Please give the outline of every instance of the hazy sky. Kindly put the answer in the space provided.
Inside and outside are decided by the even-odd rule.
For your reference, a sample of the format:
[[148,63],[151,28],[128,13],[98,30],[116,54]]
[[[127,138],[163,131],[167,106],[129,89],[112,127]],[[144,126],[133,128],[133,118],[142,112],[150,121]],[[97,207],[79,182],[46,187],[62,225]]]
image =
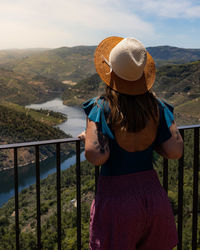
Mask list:
[[134,37],[142,41],[147,48],[147,46],[168,45],[189,48],[200,48],[200,0],[0,0],[0,49],[15,48],[55,48],[63,46],[88,45],[96,45],[103,39],[108,36],[114,35],[126,37]]

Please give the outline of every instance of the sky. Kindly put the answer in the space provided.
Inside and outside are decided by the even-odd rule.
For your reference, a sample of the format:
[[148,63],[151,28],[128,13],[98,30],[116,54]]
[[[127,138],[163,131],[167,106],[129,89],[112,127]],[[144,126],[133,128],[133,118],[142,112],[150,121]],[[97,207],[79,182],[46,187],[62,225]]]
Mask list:
[[141,41],[147,47],[152,46],[167,45],[185,48],[200,48],[200,0],[0,0],[0,50],[16,48],[20,49],[25,48],[56,48],[65,46],[70,47],[80,45],[97,45],[100,41],[109,36],[134,37]]

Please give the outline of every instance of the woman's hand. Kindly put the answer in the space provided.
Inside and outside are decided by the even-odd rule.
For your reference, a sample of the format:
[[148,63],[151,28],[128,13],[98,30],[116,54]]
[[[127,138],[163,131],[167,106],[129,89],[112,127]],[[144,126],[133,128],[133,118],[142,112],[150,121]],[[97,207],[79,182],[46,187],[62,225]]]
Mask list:
[[82,133],[77,136],[79,139],[84,141],[85,143],[86,131],[85,130],[81,132]]

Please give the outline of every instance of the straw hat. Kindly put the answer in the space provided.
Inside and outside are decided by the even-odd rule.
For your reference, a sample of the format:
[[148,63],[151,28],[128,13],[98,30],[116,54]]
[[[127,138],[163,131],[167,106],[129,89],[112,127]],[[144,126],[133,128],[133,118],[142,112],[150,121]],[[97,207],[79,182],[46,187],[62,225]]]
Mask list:
[[120,93],[131,95],[138,95],[143,94],[147,91],[153,86],[155,79],[155,74],[156,70],[154,61],[141,42],[134,38],[124,38],[112,36],[105,39],[100,43],[96,49],[94,57],[95,64],[96,70],[99,75],[104,82],[110,87]]

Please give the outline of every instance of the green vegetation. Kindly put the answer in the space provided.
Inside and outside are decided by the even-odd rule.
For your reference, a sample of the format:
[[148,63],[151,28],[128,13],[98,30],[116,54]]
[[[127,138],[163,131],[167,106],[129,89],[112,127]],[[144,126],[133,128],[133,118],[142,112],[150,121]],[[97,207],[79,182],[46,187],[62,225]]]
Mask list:
[[[183,250],[190,250],[192,249],[191,245],[192,241],[192,209],[193,201],[192,203],[193,191],[193,159],[194,155],[193,148],[194,148],[193,131],[187,129],[184,134],[184,178],[183,182],[184,184],[183,189],[184,187],[183,206]],[[177,222],[178,208],[178,161],[173,160],[169,160],[169,179],[168,177],[169,183],[169,188],[168,195],[170,199],[175,216]],[[200,249],[200,195],[198,198],[198,232],[197,236],[198,242],[198,249]],[[162,184],[162,163],[163,159],[159,158],[156,164],[155,168],[160,177],[160,180]]]
[[27,116],[28,115],[30,115],[34,120],[42,122],[50,126],[53,126],[62,123],[67,120],[67,116],[62,113],[48,110],[44,110],[42,109],[38,110],[27,108],[23,107],[25,106],[20,106],[20,105],[8,102],[3,102],[5,103],[0,104],[5,107],[10,108],[16,111],[16,112],[20,112]]
[[[63,249],[76,249],[76,201],[74,200],[76,197],[76,186],[75,166],[74,166],[62,172],[61,179],[61,192],[62,214],[62,237]],[[56,207],[56,175],[54,174],[41,181],[41,210],[42,232],[42,239],[43,249],[55,249],[56,247],[57,236]],[[36,249],[36,194],[35,185],[33,185],[22,191],[19,198],[20,228],[21,233],[20,237],[21,245],[21,249],[27,250],[30,249]],[[94,167],[87,162],[84,162],[81,167],[82,174],[81,177],[81,193],[82,201],[81,205],[82,209],[82,242],[83,246],[82,249],[88,249],[89,229],[89,210],[94,194]],[[14,199],[12,199],[0,209],[0,249],[14,249],[15,242],[14,215]]]
[[[62,239],[63,249],[76,249],[76,183],[75,166],[73,166],[62,172],[61,179],[62,227]],[[56,175],[54,174],[41,181],[41,210],[42,232],[42,239],[43,249],[56,249],[57,242],[57,228],[56,205]],[[19,197],[20,232],[20,239],[21,249],[36,249],[36,196],[35,185],[32,186],[22,191]],[[192,228],[192,180],[193,176],[192,165],[193,153],[192,149],[193,141],[191,131],[186,131],[185,135],[185,139],[184,194],[183,228],[183,250],[191,250]],[[86,161],[81,163],[81,191],[82,223],[82,249],[88,249],[89,231],[89,211],[92,200],[94,196],[94,176],[95,168]],[[15,233],[14,225],[15,221],[14,214],[14,200],[13,198],[0,209],[0,240],[0,249],[13,249],[15,242]],[[176,221],[177,220],[178,196],[177,192],[178,186],[178,162],[170,159],[169,164],[169,196],[174,212]],[[162,183],[162,158],[158,157],[155,168]],[[198,226],[198,247],[200,247],[200,217],[199,215]],[[200,212],[200,202],[198,210]]]
[[[60,130],[60,129],[52,127],[52,123],[54,125],[60,122],[67,118],[58,113],[56,113],[45,111],[35,111],[27,109],[11,103],[0,104],[0,143],[3,144],[24,142],[63,138],[70,137]],[[13,154],[12,150],[1,150],[0,153],[1,164],[0,165],[0,170],[5,168],[9,168],[13,166]],[[20,149],[19,152],[20,152],[18,162],[19,160],[19,165],[22,165],[30,163],[34,160],[34,148],[29,148]],[[55,154],[55,150],[54,146],[42,146],[41,155],[40,153],[41,160],[43,160],[54,155]],[[72,148],[67,145],[63,147],[67,155],[74,152]]]

